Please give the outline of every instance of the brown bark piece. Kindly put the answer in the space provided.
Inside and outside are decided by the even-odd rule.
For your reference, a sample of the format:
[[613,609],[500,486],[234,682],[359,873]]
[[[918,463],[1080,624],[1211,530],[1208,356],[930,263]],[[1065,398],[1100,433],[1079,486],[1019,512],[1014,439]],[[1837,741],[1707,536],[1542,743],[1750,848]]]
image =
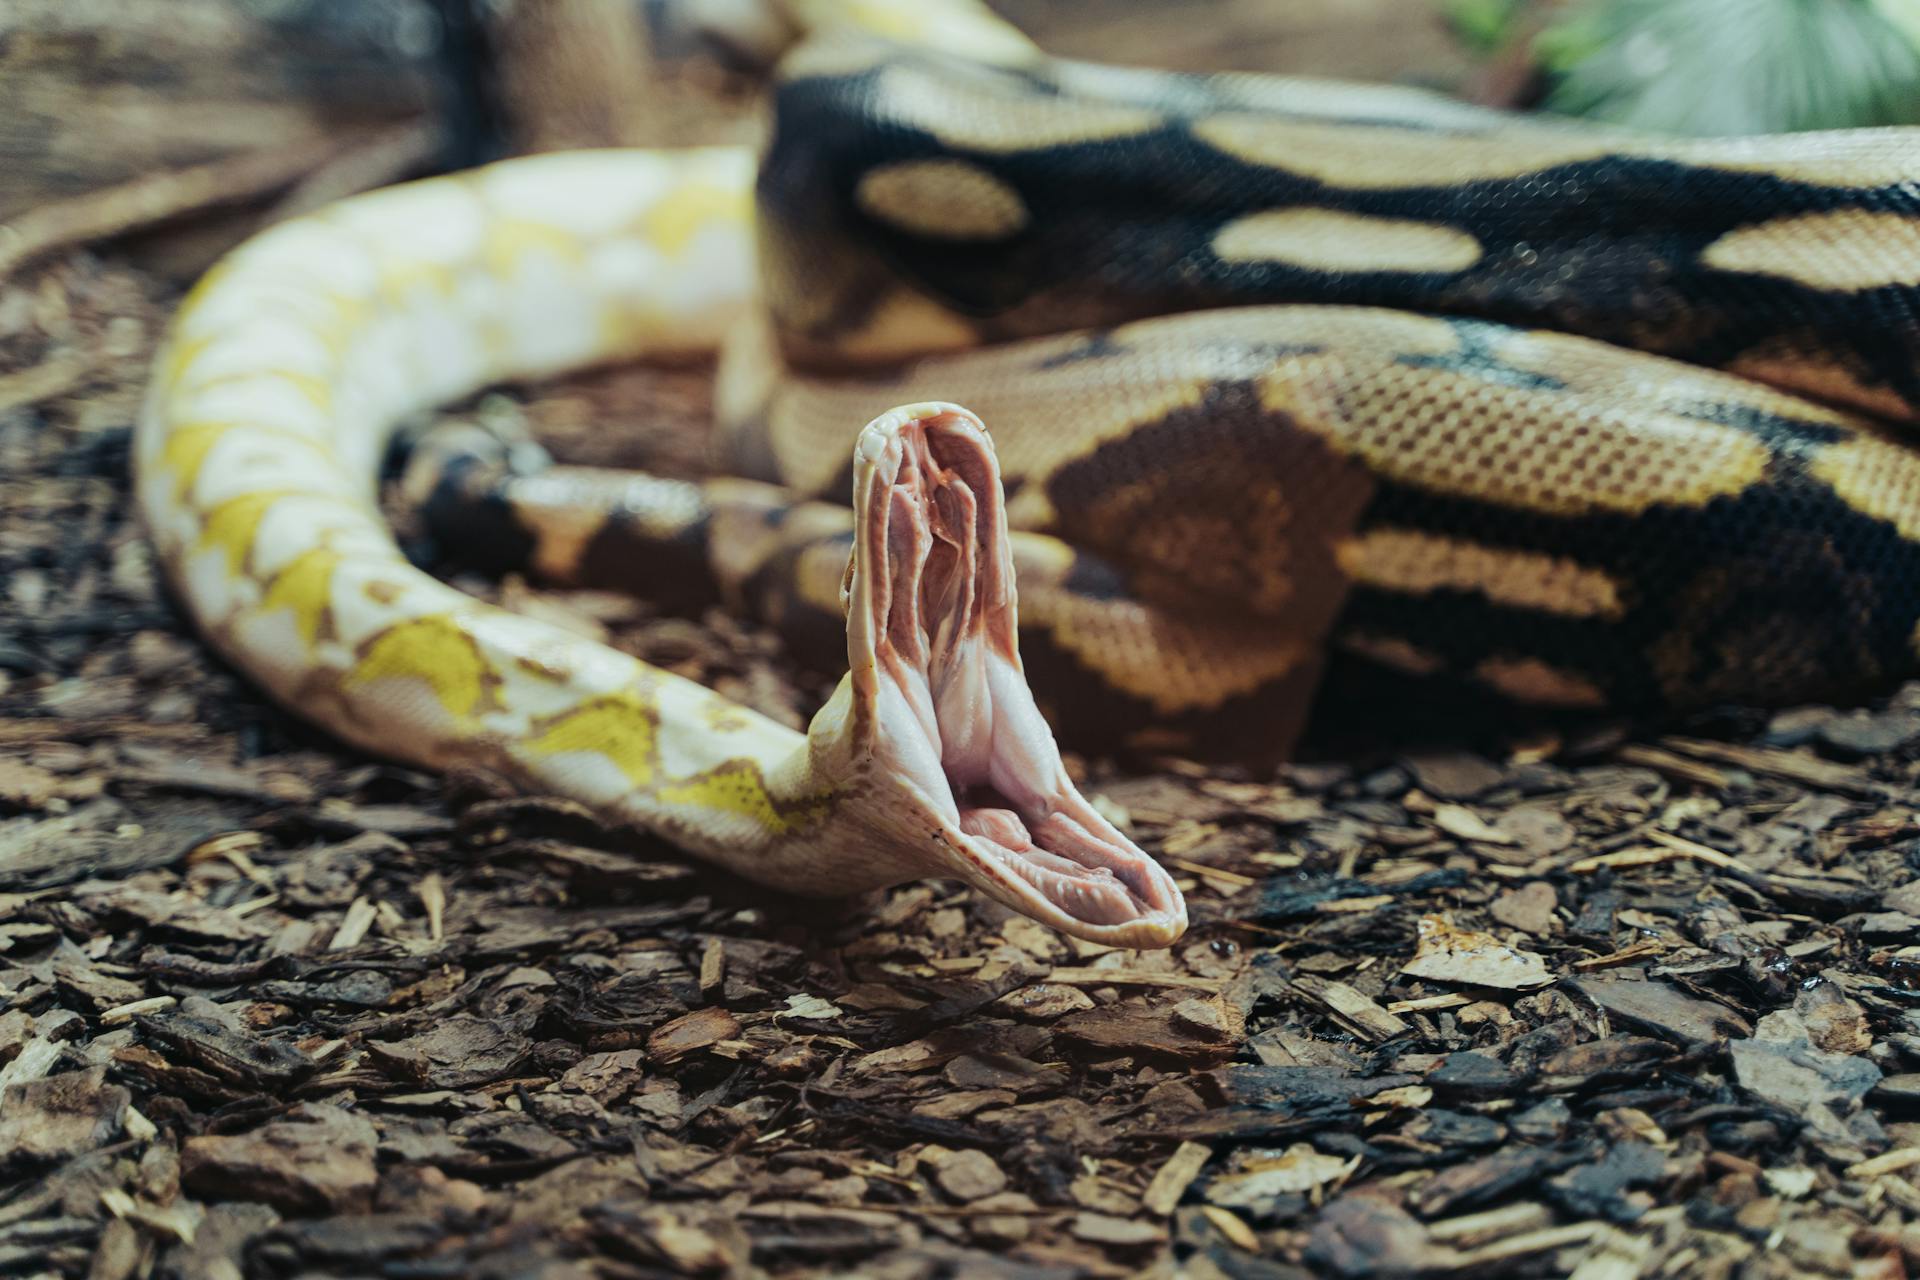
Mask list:
[[84,1071],[64,1073],[6,1087],[0,1094],[0,1163],[13,1171],[64,1161],[102,1147],[121,1135],[131,1095],[126,1088],[106,1083],[106,1068],[99,1067]]
[[191,1191],[210,1198],[264,1202],[284,1212],[299,1214],[363,1212],[369,1207],[378,1177],[374,1161],[375,1129],[366,1119],[337,1107],[303,1103],[281,1120],[274,1121],[249,1134],[191,1137],[181,1149],[181,1182]]

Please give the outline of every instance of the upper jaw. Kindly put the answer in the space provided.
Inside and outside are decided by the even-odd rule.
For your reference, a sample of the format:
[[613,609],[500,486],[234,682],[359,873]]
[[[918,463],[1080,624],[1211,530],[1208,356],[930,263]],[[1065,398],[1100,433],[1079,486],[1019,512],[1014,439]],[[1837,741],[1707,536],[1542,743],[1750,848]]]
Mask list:
[[1067,775],[1053,738],[1028,689],[1017,651],[1014,583],[997,463],[983,425],[972,413],[947,403],[904,406],[879,417],[862,432],[855,453],[856,538],[846,583],[853,747],[872,785],[862,790],[888,812],[871,814],[893,842],[923,852],[924,874],[959,878],[1023,914],[1068,934],[1116,947],[1168,946],[1185,931],[1185,904],[1172,878],[1083,798]]

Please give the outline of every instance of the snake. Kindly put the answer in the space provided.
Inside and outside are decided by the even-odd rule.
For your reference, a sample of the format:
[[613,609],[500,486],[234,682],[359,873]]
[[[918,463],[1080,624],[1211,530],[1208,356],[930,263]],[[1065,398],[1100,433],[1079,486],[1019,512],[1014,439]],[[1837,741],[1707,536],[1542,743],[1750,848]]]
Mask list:
[[[1132,745],[1286,751],[1331,685],[1454,690],[1476,705],[1574,710],[1775,702],[1873,685],[1913,668],[1920,611],[1920,459],[1902,433],[1920,406],[1920,131],[1885,129],[1747,138],[1662,138],[1478,107],[1412,88],[1242,74],[1196,75],[1054,59],[972,0],[790,0],[766,146],[534,154],[367,193],[264,229],[220,261],[184,299],[158,355],[134,447],[136,501],[175,594],[211,645],[282,705],[364,751],[436,768],[475,766],[661,837],[744,878],[796,895],[846,895],[925,878],[955,879],[1049,928],[1109,947],[1170,946],[1187,927],[1180,886],[1073,781],[1049,719]],[[835,647],[849,671],[803,733],[601,643],[467,596],[406,560],[378,507],[378,474],[396,423],[485,387],[609,362],[715,353],[716,476],[699,482],[558,466],[515,471],[451,449],[426,501],[555,580],[685,589]]]

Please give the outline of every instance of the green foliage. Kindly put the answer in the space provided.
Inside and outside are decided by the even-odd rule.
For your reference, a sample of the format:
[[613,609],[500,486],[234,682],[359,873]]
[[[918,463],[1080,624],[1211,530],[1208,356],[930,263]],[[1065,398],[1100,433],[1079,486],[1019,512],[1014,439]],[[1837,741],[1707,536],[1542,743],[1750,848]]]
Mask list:
[[1538,37],[1533,51],[1551,78],[1546,109],[1642,129],[1703,135],[1755,133],[1920,122],[1920,0],[1588,0]]
[[1444,0],[1443,9],[1444,15],[1454,35],[1464,44],[1477,53],[1488,54],[1498,49],[1508,38],[1514,22],[1526,6],[1525,0]]

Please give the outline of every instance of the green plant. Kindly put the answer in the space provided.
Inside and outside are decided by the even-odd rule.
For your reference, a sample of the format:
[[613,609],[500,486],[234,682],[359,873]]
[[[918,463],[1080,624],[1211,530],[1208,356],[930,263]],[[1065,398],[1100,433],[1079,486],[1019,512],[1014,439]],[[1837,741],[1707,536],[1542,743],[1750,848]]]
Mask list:
[[1439,0],[1456,39],[1480,56],[1491,57],[1527,41],[1526,50],[1545,81],[1544,109],[1650,130],[1699,134],[1756,133],[1920,122],[1920,0]]
[[1532,50],[1550,79],[1545,109],[1644,129],[1699,134],[1733,134],[1903,123],[1920,120],[1920,0],[1598,0],[1579,6],[1536,38]]

